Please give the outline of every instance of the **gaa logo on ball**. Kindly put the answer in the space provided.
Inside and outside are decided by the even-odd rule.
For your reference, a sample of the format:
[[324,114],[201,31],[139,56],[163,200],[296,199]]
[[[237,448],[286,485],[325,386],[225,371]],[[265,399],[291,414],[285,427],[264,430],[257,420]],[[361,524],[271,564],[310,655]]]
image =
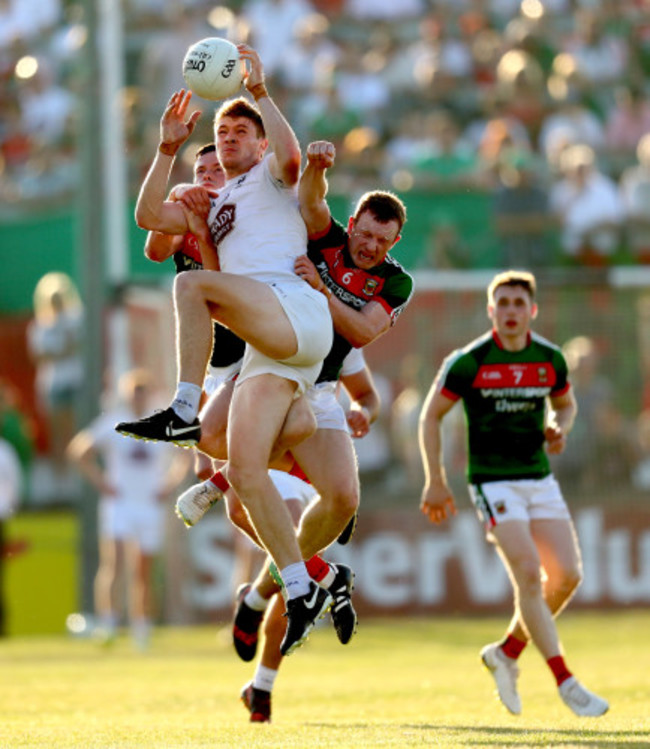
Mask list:
[[245,69],[244,62],[240,57],[237,48],[232,42],[220,37],[211,37],[201,40],[190,46],[184,58],[182,71],[185,82],[192,92],[208,100],[220,100],[235,95],[241,87]]

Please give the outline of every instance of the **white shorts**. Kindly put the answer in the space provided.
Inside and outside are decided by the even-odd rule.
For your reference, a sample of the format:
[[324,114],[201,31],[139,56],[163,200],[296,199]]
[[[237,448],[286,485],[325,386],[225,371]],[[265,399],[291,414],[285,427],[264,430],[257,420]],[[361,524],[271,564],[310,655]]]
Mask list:
[[349,432],[346,416],[344,411],[336,396],[336,382],[325,382],[314,385],[307,390],[306,396],[316,419],[318,429],[331,429]]
[[298,346],[297,352],[287,359],[279,361],[266,356],[247,344],[237,385],[251,377],[263,374],[273,374],[298,383],[298,393],[304,393],[315,381],[321,369],[323,360],[330,350],[333,342],[333,325],[325,295],[316,291],[304,281],[275,283],[269,285],[276,295],[289,319],[296,335]]
[[558,483],[551,473],[543,479],[527,479],[489,482],[478,485],[469,484],[469,493],[478,515],[488,531],[498,524],[511,520],[529,521],[540,519],[557,519],[570,520],[570,513],[563,497]]
[[313,486],[301,479],[286,472],[270,469],[269,475],[283,500],[292,500],[296,499],[300,501],[305,508],[317,493]]
[[222,384],[230,379],[240,371],[243,359],[241,359],[236,362],[225,367],[217,367],[209,366],[207,372],[203,385],[203,390],[209,398]]
[[98,530],[100,538],[105,538],[117,541],[135,541],[143,553],[154,554],[162,550],[164,535],[164,509],[161,503],[141,503],[116,499],[104,499],[100,501],[98,511]]

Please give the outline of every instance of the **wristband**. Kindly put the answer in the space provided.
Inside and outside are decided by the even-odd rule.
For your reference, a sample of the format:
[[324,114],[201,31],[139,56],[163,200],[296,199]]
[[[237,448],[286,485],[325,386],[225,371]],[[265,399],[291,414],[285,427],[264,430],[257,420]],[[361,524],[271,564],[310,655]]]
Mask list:
[[268,97],[268,93],[264,82],[261,82],[249,88],[249,91],[255,100],[256,101],[264,97]]
[[163,142],[159,144],[158,150],[162,153],[169,156],[175,156],[179,149],[179,145],[172,144]]

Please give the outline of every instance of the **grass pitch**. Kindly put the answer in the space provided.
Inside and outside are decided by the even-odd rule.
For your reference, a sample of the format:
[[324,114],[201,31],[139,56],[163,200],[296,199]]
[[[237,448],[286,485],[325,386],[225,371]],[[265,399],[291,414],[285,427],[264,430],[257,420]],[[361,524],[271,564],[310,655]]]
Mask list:
[[230,644],[228,629],[192,628],[158,629],[148,653],[135,653],[127,637],[105,650],[92,641],[62,637],[26,637],[0,641],[0,748],[45,747],[52,749],[207,747],[417,747],[608,747],[650,746],[650,610],[609,614],[568,612],[559,621],[569,666],[587,686],[610,700],[610,713],[598,719],[577,718],[559,701],[552,677],[538,653],[530,647],[521,657],[520,690],[524,708],[522,716],[510,716],[495,698],[492,679],[477,658],[481,646],[500,637],[507,619],[441,618],[363,622],[355,639],[346,647],[339,645],[330,626],[317,628],[305,646],[285,661],[274,692],[272,725],[252,725],[239,699],[239,689],[253,674],[253,665],[239,662]]

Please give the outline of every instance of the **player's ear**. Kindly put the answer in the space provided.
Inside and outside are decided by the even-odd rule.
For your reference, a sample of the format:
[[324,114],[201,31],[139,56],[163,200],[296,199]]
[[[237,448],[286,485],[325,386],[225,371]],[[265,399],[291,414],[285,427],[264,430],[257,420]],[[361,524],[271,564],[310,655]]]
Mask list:
[[536,303],[533,303],[531,307],[531,317],[532,319],[536,319],[538,312],[538,307]]
[[347,231],[349,235],[352,231],[354,227],[354,217],[350,215],[348,222]]
[[494,305],[488,303],[486,307],[487,315],[490,320],[492,320],[494,316]]
[[403,235],[399,234],[398,235],[395,239],[392,245],[391,244],[391,249],[401,240],[402,236]]

